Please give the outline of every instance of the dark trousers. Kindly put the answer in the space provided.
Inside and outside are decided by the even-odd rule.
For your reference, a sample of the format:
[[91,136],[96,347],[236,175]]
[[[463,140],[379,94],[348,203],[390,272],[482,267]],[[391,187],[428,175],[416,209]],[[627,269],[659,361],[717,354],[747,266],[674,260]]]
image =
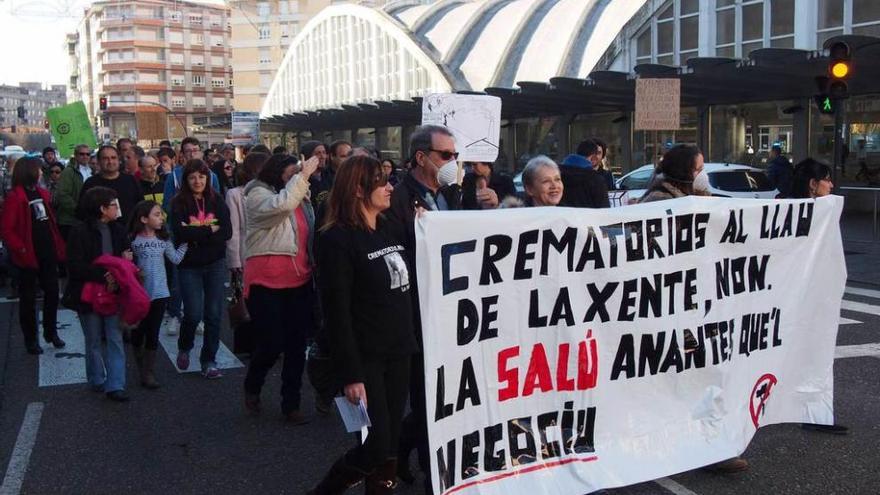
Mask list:
[[167,298],[152,301],[147,315],[132,332],[130,343],[136,350],[142,347],[148,350],[157,350],[158,346],[158,336],[164,314]]
[[245,391],[249,394],[259,394],[269,371],[283,352],[284,356],[282,371],[282,412],[286,414],[300,408],[302,378],[305,361],[306,336],[310,334],[313,326],[312,315],[312,305],[315,299],[311,283],[298,288],[272,289],[261,286],[252,286],[246,303],[252,319],[251,330],[256,334],[256,345],[250,361],[245,381]]
[[371,424],[366,441],[347,452],[345,458],[347,463],[363,472],[371,472],[390,458],[396,457],[401,430],[401,425],[407,399],[410,374],[410,356],[391,356],[385,357],[365,356],[363,360],[365,379],[364,385],[367,397],[367,409]]
[[[412,356],[412,364],[410,372],[410,385],[409,390],[410,412],[403,421],[399,452],[403,455],[408,455],[412,449],[417,449],[419,467],[429,481],[430,477],[430,463],[426,416],[426,401],[425,396],[426,386],[424,374],[424,355],[420,352]],[[426,482],[426,487],[431,485]]]
[[20,292],[19,311],[20,325],[27,345],[37,344],[36,296],[38,284],[42,289],[44,294],[43,307],[43,335],[45,340],[50,340],[56,336],[57,313],[59,301],[58,272],[57,262],[53,259],[39,260],[39,269],[21,268],[19,276],[20,284],[19,288]]

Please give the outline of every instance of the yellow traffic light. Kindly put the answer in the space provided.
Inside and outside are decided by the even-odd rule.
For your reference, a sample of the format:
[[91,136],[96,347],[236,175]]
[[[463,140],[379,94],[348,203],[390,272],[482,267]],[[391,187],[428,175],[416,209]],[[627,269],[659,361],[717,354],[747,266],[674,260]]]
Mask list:
[[849,73],[850,68],[846,62],[841,61],[837,61],[832,64],[831,68],[831,72],[832,76],[838,79],[846,78]]

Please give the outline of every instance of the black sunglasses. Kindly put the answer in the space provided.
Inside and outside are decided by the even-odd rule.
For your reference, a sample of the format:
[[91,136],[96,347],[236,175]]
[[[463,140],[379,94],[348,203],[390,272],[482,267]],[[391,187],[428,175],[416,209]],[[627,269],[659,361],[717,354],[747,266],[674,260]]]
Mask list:
[[444,150],[438,150],[429,148],[428,152],[435,152],[439,154],[442,159],[448,161],[454,159],[458,160],[459,152],[452,152]]

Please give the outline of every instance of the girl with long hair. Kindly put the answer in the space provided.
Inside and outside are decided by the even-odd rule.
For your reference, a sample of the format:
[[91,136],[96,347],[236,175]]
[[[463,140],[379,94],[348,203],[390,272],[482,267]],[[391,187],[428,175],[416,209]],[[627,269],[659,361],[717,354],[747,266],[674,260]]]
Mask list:
[[156,389],[160,386],[155,377],[155,366],[159,332],[167,301],[170,296],[165,265],[165,258],[175,265],[180,263],[187,251],[186,242],[175,248],[164,225],[164,213],[159,204],[153,201],[142,201],[135,206],[129,229],[132,240],[131,246],[136,263],[141,272],[145,289],[151,300],[149,312],[132,333],[130,342],[133,348],[139,372],[141,385],[148,389]]
[[180,190],[172,201],[170,220],[175,244],[188,243],[188,251],[179,265],[180,286],[184,309],[178,342],[178,354],[176,362],[179,369],[188,370],[190,365],[190,352],[194,346],[196,327],[204,320],[204,338],[200,358],[202,374],[209,379],[221,378],[222,374],[216,364],[216,355],[219,345],[219,336],[224,298],[224,284],[228,280],[225,260],[226,242],[231,236],[229,213],[223,198],[212,188],[209,182],[211,171],[202,160],[192,159],[187,162],[183,169]]

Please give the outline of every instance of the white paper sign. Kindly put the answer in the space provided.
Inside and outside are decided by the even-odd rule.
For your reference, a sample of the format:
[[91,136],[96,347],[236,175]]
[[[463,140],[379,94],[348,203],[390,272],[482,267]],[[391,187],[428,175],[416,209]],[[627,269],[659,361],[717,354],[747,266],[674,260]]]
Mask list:
[[464,161],[494,162],[498,155],[500,140],[501,98],[485,95],[437,94],[424,96],[422,106],[422,124],[442,125],[450,129],[455,136],[456,150],[460,153],[459,160]]
[[359,401],[357,405],[353,404],[344,396],[339,396],[334,399],[347,432],[351,433],[356,432],[360,432],[364,433],[364,429],[371,426],[369,415],[363,401]]
[[482,212],[428,212],[417,220],[417,269],[425,354],[427,415],[434,494],[574,495],[656,479],[734,457],[743,452],[760,426],[788,422],[833,423],[833,361],[838,319],[846,275],[839,224],[843,198],[831,196],[814,200],[750,200],[692,197],[602,210],[546,207]]

